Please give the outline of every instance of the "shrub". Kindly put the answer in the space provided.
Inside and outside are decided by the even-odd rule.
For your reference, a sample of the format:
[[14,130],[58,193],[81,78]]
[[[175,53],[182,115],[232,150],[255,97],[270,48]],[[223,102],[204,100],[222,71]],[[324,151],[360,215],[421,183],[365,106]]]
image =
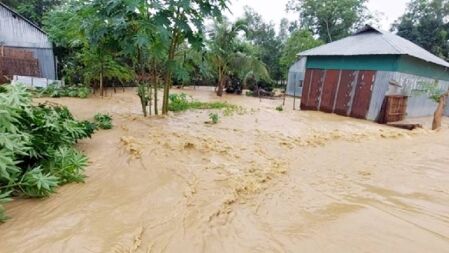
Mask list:
[[192,98],[183,93],[179,94],[171,94],[169,97],[169,108],[168,106],[169,111],[178,112],[185,111],[191,109],[199,109],[203,110],[210,109],[223,109],[232,108],[236,107],[236,106],[223,102],[202,102],[193,100]]
[[96,126],[102,129],[110,129],[113,127],[112,122],[112,118],[110,115],[106,114],[101,114],[99,113],[95,115],[94,118]]
[[22,86],[7,86],[0,94],[0,221],[6,219],[3,208],[1,204],[9,201],[11,196],[40,197],[45,197],[54,192],[57,186],[72,182],[82,182],[84,178],[83,173],[84,168],[87,164],[87,157],[75,150],[73,146],[78,140],[91,136],[95,129],[92,123],[76,121],[66,107],[54,106],[43,104],[37,106],[32,105],[31,94]]
[[55,84],[50,84],[49,86],[41,90],[39,94],[40,96],[49,97],[72,97],[87,98],[91,93],[92,92],[90,87],[85,86],[81,85],[73,86],[69,86],[61,87]]
[[219,120],[219,115],[216,113],[210,113],[209,116],[210,119],[213,124],[217,124]]
[[284,106],[280,105],[276,107],[276,110],[280,112],[283,111],[283,107]]

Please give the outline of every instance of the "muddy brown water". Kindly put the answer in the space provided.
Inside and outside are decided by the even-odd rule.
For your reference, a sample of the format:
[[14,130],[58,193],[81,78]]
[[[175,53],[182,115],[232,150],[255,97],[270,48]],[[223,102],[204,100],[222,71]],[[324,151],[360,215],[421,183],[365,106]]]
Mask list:
[[449,123],[445,120],[443,129],[437,133],[427,130],[409,131],[391,128],[364,121],[316,112],[291,111],[292,100],[288,98],[285,112],[279,112],[274,109],[283,101],[230,96],[219,99],[208,89],[186,92],[201,100],[222,100],[245,107],[231,116],[221,116],[218,125],[205,124],[210,111],[193,111],[162,117],[144,118],[140,116],[139,102],[133,89],[104,98],[75,99],[67,98],[50,100],[68,106],[78,118],[89,119],[97,112],[108,112],[113,115],[115,127],[111,130],[98,132],[92,139],[82,141],[78,147],[90,157],[90,165],[87,169],[88,178],[84,184],[72,184],[61,187],[55,195],[43,200],[16,200],[6,205],[10,220],[0,226],[0,252],[236,252],[449,252]]

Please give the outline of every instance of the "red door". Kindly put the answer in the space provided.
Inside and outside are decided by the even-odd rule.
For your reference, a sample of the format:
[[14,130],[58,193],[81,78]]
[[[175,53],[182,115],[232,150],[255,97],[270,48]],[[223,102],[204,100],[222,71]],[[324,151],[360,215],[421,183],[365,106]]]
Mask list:
[[306,69],[305,75],[303,83],[303,87],[301,99],[301,104],[300,106],[301,110],[307,110],[307,106],[309,97],[310,85],[311,79],[313,72],[313,70],[311,69]]
[[342,70],[341,73],[340,82],[337,93],[337,99],[334,112],[337,114],[341,115],[348,116],[350,105],[352,88],[355,83],[355,78],[357,73],[356,71],[348,70]]
[[340,70],[327,70],[326,73],[323,85],[321,99],[319,110],[322,111],[330,113],[333,111],[333,107],[339,80]]
[[365,119],[369,109],[371,99],[372,91],[372,86],[374,82],[376,71],[360,71],[358,77],[357,84],[352,105],[352,108],[350,116],[357,118]]
[[316,69],[314,69],[312,77],[310,87],[309,96],[308,100],[307,107],[310,110],[318,110],[320,101],[322,85],[324,80],[325,72],[324,70]]

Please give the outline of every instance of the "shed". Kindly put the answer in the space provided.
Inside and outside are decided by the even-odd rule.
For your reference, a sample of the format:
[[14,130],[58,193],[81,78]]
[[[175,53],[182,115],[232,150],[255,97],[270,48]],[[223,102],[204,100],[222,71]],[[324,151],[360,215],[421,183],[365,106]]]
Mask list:
[[298,56],[307,58],[305,66],[301,104],[301,110],[316,110],[364,119],[382,121],[392,107],[399,107],[390,112],[400,116],[396,117],[398,121],[406,117],[432,116],[437,104],[430,99],[424,87],[432,85],[437,89],[449,91],[449,63],[407,40],[389,32],[383,31],[368,25],[353,35],[337,41],[302,52]]
[[40,77],[51,79],[56,79],[56,72],[55,59],[53,51],[53,46],[47,34],[35,24],[24,17],[6,5],[0,2],[0,79],[6,75],[10,78],[14,75],[18,75]]

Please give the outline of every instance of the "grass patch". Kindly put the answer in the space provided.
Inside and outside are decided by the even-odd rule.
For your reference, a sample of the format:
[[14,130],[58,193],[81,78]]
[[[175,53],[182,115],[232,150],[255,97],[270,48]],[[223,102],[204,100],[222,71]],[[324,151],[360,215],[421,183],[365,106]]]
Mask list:
[[71,86],[67,86],[61,87],[57,85],[52,84],[47,87],[42,89],[39,89],[37,93],[35,94],[39,97],[71,97],[86,98],[92,93],[92,89],[89,87],[81,85]]
[[236,110],[238,107],[225,102],[202,102],[194,100],[186,94],[182,93],[180,94],[171,94],[169,97],[169,105],[168,110],[174,112],[180,112],[188,110],[193,110],[197,109],[197,110],[220,109],[224,109],[228,111]]

